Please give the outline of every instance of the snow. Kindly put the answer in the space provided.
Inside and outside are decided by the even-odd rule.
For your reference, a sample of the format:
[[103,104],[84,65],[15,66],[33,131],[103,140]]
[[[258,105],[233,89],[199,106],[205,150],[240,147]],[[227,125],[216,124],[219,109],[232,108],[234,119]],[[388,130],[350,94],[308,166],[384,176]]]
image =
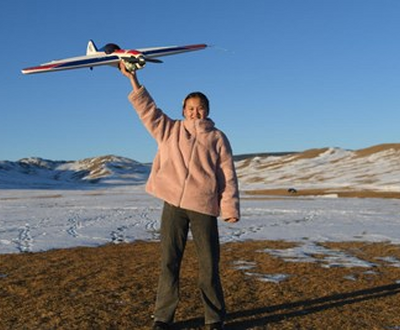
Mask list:
[[[242,193],[241,207],[242,217],[240,222],[231,224],[219,221],[220,239],[222,243],[252,240],[281,240],[293,242],[297,245],[289,249],[257,251],[291,262],[314,262],[323,267],[362,267],[368,269],[382,263],[391,267],[400,267],[400,260],[388,255],[379,256],[375,262],[368,262],[342,252],[324,247],[318,243],[329,242],[383,242],[400,245],[400,199],[338,198],[337,194],[328,192],[333,188],[372,189],[376,191],[400,191],[400,147],[394,147],[375,148],[369,153],[360,153],[334,148],[319,149],[283,156],[253,157],[236,162],[241,190],[293,187],[297,189],[318,188],[328,190],[325,196],[252,196]],[[126,158],[113,156],[106,156],[76,161],[51,161],[38,158],[27,158],[16,162],[0,161],[0,254],[36,252],[81,246],[94,247],[110,243],[114,244],[139,241],[158,241],[162,202],[148,195],[144,188],[150,169],[150,164],[142,164]],[[247,260],[239,260],[231,266],[247,272],[249,276],[256,276],[262,281],[280,282],[288,277],[284,274],[260,274],[250,272],[256,266]]]
[[[8,189],[0,190],[0,253],[34,252],[79,246],[97,246],[109,243],[131,242],[139,240],[155,241],[159,239],[159,223],[162,207],[162,202],[146,194],[143,185],[132,185],[103,188],[58,190]],[[330,255],[314,244],[320,242],[354,241],[371,242],[388,242],[400,245],[400,199],[361,199],[302,197],[243,198],[241,207],[242,215],[241,221],[235,224],[229,224],[220,220],[219,224],[221,243],[251,240],[281,240],[298,242],[300,247],[286,252],[284,258],[305,259],[304,254],[308,256],[320,253]],[[270,251],[271,254],[281,255],[279,251]],[[339,255],[333,255],[332,258],[343,258]]]
[[246,159],[237,162],[238,175],[240,180],[242,190],[271,189],[285,187],[289,188],[294,187],[298,189],[332,189],[337,188],[357,190],[368,189],[378,191],[400,191],[400,147],[382,146],[381,150],[364,154],[360,152],[346,150],[338,148],[314,149],[298,154],[291,154],[284,156],[255,157],[250,160]]
[[[308,242],[296,247],[281,250],[271,249],[266,249],[262,251],[282,258],[288,262],[307,262],[320,263],[324,268],[341,267],[354,267],[354,266],[367,268],[376,267],[375,263],[368,262],[346,254],[340,251],[331,250],[319,245],[315,244],[315,242]],[[387,258],[382,258],[384,262]],[[320,256],[317,258],[314,256]]]

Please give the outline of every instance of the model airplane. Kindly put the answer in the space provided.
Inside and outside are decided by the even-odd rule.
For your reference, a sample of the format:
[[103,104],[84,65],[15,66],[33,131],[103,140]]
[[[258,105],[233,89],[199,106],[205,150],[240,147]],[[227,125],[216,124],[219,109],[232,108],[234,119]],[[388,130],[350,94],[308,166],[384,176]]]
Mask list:
[[91,69],[96,66],[109,65],[117,67],[122,59],[128,70],[132,71],[143,68],[147,62],[158,63],[162,63],[162,61],[157,58],[164,56],[171,55],[204,49],[208,45],[201,44],[182,46],[159,47],[130,50],[121,49],[118,45],[110,43],[99,49],[96,46],[94,42],[90,40],[87,46],[86,56],[74,57],[60,60],[56,60],[33,67],[26,68],[22,70],[22,74],[29,74],[49,72],[89,67]]

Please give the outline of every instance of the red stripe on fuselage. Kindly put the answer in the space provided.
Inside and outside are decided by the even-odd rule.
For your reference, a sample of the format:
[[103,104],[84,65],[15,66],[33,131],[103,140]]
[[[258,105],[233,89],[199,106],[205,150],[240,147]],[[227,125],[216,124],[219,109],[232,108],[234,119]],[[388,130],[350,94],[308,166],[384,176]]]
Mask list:
[[135,50],[124,50],[120,49],[122,50],[117,50],[112,53],[119,54],[125,54],[140,55],[141,53],[139,51]]
[[23,71],[35,71],[46,70],[54,68],[60,65],[61,64],[48,64],[50,65],[45,65],[33,67],[31,67],[23,69]]

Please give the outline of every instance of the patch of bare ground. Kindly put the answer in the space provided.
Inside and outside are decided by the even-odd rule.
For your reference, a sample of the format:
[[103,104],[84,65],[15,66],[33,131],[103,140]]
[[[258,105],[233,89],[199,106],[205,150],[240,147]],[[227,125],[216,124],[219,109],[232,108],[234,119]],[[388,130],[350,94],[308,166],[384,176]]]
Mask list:
[[[257,170],[274,169],[279,168],[285,165],[293,162],[298,160],[307,159],[311,159],[317,157],[328,150],[328,148],[324,148],[320,149],[312,149],[304,151],[300,153],[296,153],[284,155],[275,161],[272,161],[266,164],[261,163],[256,166]],[[254,158],[250,158],[243,160],[237,168],[238,170],[242,170],[252,165]],[[264,158],[268,156],[260,156]]]
[[[250,241],[224,244],[221,250],[221,273],[228,311],[226,329],[398,329],[400,325],[400,269],[385,261],[389,257],[400,259],[400,246],[381,243],[325,243],[324,247],[335,249],[374,263],[374,267],[369,268],[323,267],[317,263],[286,262],[261,251],[268,249],[282,249],[295,246],[296,243],[277,241]],[[94,248],[78,248],[37,253],[0,255],[0,329],[150,329],[153,306],[157,287],[159,257],[159,242],[136,242],[131,244],[111,245]],[[184,257],[181,280],[181,302],[177,311],[174,329],[203,329],[202,306],[197,287],[197,259],[193,243],[189,242]],[[257,276],[248,276],[249,272],[256,274],[284,274],[289,276],[279,283],[266,282]],[[253,268],[238,267],[242,264]]]
[[26,197],[8,197],[0,198],[0,200],[10,200],[27,199],[43,199],[60,198],[64,196],[61,194],[53,194],[51,195],[37,195]]
[[321,196],[334,194],[339,197],[354,198],[385,198],[400,199],[400,191],[384,191],[362,190],[330,189],[298,189],[295,193],[287,191],[289,189],[260,189],[258,190],[247,190],[242,192],[244,198],[250,198],[253,196],[258,198],[264,196],[300,196]]
[[390,150],[396,151],[400,151],[400,143],[392,143],[390,144],[382,144],[355,151],[356,156],[359,157],[366,157],[379,152]]
[[295,155],[294,158],[295,159],[308,159],[315,158],[327,151],[329,148],[318,148],[316,149],[312,149],[306,150],[301,153]]
[[271,169],[280,168],[285,165],[293,162],[298,160],[311,159],[315,158],[322,154],[328,150],[328,148],[324,148],[320,149],[311,149],[298,153],[285,156],[275,162],[270,163],[268,164],[264,164],[257,167],[260,170]]

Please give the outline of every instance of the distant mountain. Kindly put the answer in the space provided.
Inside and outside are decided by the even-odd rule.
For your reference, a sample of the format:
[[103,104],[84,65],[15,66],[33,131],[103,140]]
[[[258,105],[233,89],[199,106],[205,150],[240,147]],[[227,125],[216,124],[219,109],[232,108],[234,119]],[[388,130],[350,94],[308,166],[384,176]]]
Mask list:
[[89,184],[142,184],[146,181],[150,171],[150,165],[139,163],[131,159],[110,155],[74,161],[55,161],[38,158],[25,158],[15,162],[5,161],[0,161],[0,188],[36,188],[40,189],[47,188],[74,188],[78,185],[82,187]]
[[[235,162],[240,183],[241,191],[258,191],[279,190],[286,191],[323,190],[327,192],[363,190],[400,193],[400,144],[384,144],[360,150],[353,151],[336,148],[313,149],[294,153],[266,153],[235,156]],[[59,188],[60,189],[89,187],[93,185],[136,185],[145,183],[149,174],[151,165],[142,163],[123,157],[109,155],[74,161],[55,161],[38,158],[25,158],[15,162],[5,161],[0,161],[0,188],[31,189]]]

